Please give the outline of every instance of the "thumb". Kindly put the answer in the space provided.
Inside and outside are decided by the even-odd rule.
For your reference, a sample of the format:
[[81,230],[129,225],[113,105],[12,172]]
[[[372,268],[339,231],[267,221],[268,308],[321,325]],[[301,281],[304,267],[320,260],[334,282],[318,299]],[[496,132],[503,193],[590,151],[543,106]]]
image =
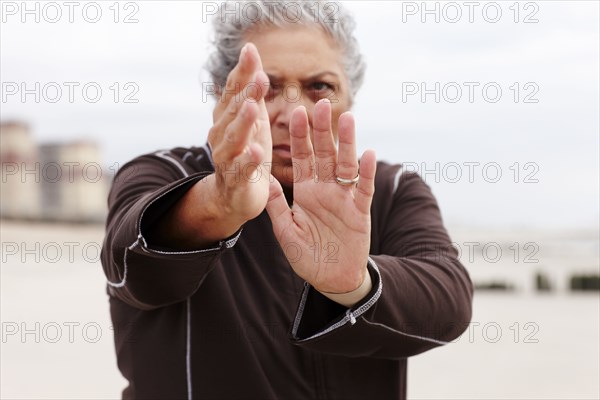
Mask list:
[[279,237],[279,233],[285,230],[286,227],[293,223],[292,213],[284,195],[282,187],[279,181],[271,175],[269,190],[269,198],[266,205],[266,209],[271,220],[276,237]]

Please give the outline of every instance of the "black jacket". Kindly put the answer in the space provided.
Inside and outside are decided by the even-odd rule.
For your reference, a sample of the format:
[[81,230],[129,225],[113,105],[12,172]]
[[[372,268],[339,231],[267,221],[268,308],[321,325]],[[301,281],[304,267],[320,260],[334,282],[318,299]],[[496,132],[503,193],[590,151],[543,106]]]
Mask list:
[[371,213],[372,218],[371,249],[368,269],[374,284],[371,293],[349,310],[323,296],[295,275],[275,237],[266,211],[245,225],[234,235],[213,248],[187,252],[177,252],[154,246],[146,240],[157,219],[194,184],[213,171],[209,149],[202,147],[158,152],[140,157],[125,165],[115,178],[110,195],[106,236],[102,252],[102,263],[107,278],[119,369],[130,383],[123,393],[123,398],[211,399],[405,399],[407,358],[453,340],[465,330],[471,318],[472,284],[443,226],[438,206],[428,187],[417,174],[402,172],[401,166],[378,162],[375,193]]

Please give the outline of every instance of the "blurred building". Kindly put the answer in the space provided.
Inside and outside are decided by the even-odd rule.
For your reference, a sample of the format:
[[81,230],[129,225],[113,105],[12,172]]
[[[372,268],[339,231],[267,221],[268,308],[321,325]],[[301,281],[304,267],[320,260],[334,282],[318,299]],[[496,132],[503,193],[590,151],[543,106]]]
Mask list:
[[0,218],[36,219],[41,217],[40,202],[40,176],[35,172],[39,169],[38,160],[38,148],[30,133],[28,125],[21,122],[12,122],[0,123],[0,162],[1,166],[0,197]]
[[106,211],[107,189],[107,181],[102,167],[100,150],[95,142],[87,141],[78,141],[76,142],[47,144],[40,146],[40,163],[42,167],[41,192],[41,211],[45,218],[54,220],[87,222],[100,221],[104,219]]
[[83,140],[65,143],[53,143],[37,146],[30,133],[26,124],[15,122],[0,123],[1,128],[2,148],[0,158],[2,166],[1,211],[0,216],[4,218],[80,222],[102,222],[106,215],[106,201],[111,178],[102,167],[100,149],[95,142]]

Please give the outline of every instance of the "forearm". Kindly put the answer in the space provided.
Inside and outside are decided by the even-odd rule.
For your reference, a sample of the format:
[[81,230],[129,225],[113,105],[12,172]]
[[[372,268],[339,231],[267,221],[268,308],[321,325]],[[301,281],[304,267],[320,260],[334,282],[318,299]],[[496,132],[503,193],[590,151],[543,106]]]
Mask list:
[[208,247],[234,234],[246,221],[226,206],[226,202],[218,194],[214,172],[196,183],[157,223],[154,229],[148,232],[148,241],[153,245],[178,250],[188,250]]
[[[234,233],[231,237],[209,246],[184,251],[167,247],[161,242],[159,246],[151,233],[162,232],[168,237],[167,231],[161,228],[160,223],[196,185],[210,174],[209,170],[195,173],[186,172],[182,179],[181,172],[185,165],[176,153],[169,152],[169,157],[178,163],[175,164],[153,154],[142,156],[127,164],[114,179],[109,198],[109,210],[106,233],[101,255],[102,263],[107,279],[110,294],[133,307],[146,310],[155,308],[181,301],[196,291],[204,278],[214,267],[221,254],[235,245],[238,236]],[[179,165],[183,168],[171,168],[172,165]]]
[[[268,113],[263,98],[267,91],[255,89],[268,86],[268,78],[262,69],[260,58],[254,45],[246,44],[240,54],[240,61],[228,77],[226,87],[246,88],[244,101],[238,101],[231,96],[231,91],[226,91],[218,102],[213,113],[214,123],[208,134],[213,164],[215,171],[198,182],[175,203],[169,209],[149,231],[150,242],[156,246],[182,251],[209,247],[233,235],[245,222],[258,216],[264,209],[268,198],[270,173],[264,170],[264,163],[271,163],[272,144]],[[238,173],[230,174],[237,169],[245,172],[243,177]]]

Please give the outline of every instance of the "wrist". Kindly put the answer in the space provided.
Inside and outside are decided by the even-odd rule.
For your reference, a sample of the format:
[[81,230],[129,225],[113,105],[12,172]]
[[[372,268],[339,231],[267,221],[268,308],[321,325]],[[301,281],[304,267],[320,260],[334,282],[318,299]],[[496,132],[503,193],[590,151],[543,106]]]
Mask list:
[[205,192],[207,196],[202,203],[210,205],[210,215],[213,220],[220,221],[225,223],[229,222],[233,222],[241,224],[245,223],[248,219],[241,215],[239,211],[231,202],[233,196],[228,192],[226,187],[220,182],[221,178],[217,176],[217,172],[206,177],[206,182],[203,183],[207,185],[208,190]]
[[205,178],[205,182],[197,182],[198,186],[202,185],[202,190],[203,196],[199,196],[197,204],[201,204],[205,215],[203,226],[212,226],[210,234],[214,239],[219,240],[230,236],[242,226],[247,221],[238,215],[228,202],[226,197],[221,192],[218,184],[216,175],[213,173]]
[[366,269],[365,274],[363,281],[359,287],[351,292],[343,293],[332,293],[320,291],[319,292],[331,300],[346,307],[350,308],[366,297],[372,288],[372,282],[370,274]]

